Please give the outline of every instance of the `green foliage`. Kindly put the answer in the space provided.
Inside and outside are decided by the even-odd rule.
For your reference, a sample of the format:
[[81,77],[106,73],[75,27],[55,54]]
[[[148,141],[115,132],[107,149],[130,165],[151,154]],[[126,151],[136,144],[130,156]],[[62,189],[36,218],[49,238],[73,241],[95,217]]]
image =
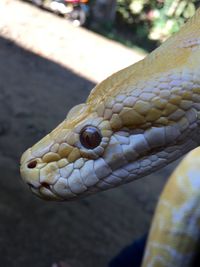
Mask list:
[[117,17],[119,21],[128,27],[134,29],[136,34],[138,38],[148,37],[149,39],[161,42],[167,38],[173,33],[179,30],[180,26],[190,17],[195,13],[196,6],[198,1],[192,0],[117,0]]

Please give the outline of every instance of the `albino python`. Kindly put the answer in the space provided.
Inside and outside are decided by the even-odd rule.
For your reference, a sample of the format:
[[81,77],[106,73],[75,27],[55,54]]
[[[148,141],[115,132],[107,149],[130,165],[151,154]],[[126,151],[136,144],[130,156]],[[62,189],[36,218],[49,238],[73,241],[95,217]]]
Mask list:
[[[66,119],[44,138],[24,153],[21,159],[21,176],[35,194],[45,199],[62,200],[72,200],[126,183],[144,176],[171,162],[199,145],[200,123],[200,10],[197,10],[196,14],[181,30],[143,60],[114,74],[102,82],[93,89],[85,103],[74,107],[68,114]],[[197,247],[200,234],[200,173],[200,151],[197,147],[182,162],[170,179],[161,196],[153,222],[142,266],[165,266],[170,267],[191,266]]]

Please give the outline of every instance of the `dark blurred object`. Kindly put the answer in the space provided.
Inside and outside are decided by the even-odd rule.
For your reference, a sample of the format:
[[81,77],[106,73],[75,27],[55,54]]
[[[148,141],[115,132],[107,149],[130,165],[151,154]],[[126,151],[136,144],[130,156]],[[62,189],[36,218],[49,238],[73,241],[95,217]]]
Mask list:
[[116,0],[94,0],[92,6],[92,18],[94,23],[102,24],[103,23],[113,23],[115,19],[116,11],[116,4],[117,4]]
[[120,252],[116,257],[111,260],[108,266],[109,267],[141,267],[143,257],[145,248],[145,246],[147,239],[147,234],[145,234],[145,235],[120,251]]
[[85,24],[89,12],[88,1],[89,0],[52,0],[50,4],[50,9],[54,12],[58,14],[62,15],[67,19],[71,21],[75,26],[81,26]]
[[28,0],[28,1],[41,8],[47,9],[59,15],[61,15],[68,20],[72,22],[74,26],[82,26],[86,24],[87,19],[89,15],[89,3],[88,5],[89,0]]
[[147,37],[151,40],[157,41],[159,43],[163,42],[170,36],[174,33],[177,32],[187,19],[194,15],[196,9],[199,5],[200,1],[196,0],[117,0],[117,18],[118,22],[126,28],[132,29],[140,39],[142,37]]
[[[111,39],[113,39],[131,47],[135,45],[140,47],[150,52],[175,32],[177,32],[189,17],[193,16],[196,8],[198,8],[200,4],[200,0],[106,0],[91,0],[90,2],[92,14],[89,25],[91,29]],[[106,15],[110,13],[112,20]]]
[[37,6],[42,7],[42,6],[44,2],[44,0],[32,0],[33,1],[31,2]]

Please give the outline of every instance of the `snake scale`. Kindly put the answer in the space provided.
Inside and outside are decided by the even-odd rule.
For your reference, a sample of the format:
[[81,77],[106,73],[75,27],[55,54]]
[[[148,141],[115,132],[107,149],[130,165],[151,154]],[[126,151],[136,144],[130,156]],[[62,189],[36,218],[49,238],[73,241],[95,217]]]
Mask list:
[[196,252],[200,233],[200,210],[199,206],[200,196],[200,171],[199,147],[200,121],[200,8],[192,19],[188,21],[180,31],[141,61],[114,74],[96,86],[91,92],[86,102],[72,108],[64,121],[45,137],[22,155],[21,162],[21,176],[35,194],[44,199],[61,200],[72,200],[126,183],[142,177],[166,165],[195,148],[196,149],[189,153],[169,180],[159,201],[151,229],[142,266],[167,267],[191,266],[192,261]]

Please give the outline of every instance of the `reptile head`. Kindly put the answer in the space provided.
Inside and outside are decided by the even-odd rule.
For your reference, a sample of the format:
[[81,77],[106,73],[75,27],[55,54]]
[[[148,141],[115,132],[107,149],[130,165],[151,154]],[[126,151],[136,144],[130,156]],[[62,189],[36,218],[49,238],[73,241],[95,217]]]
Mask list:
[[[173,80],[175,76],[174,72],[163,73],[160,77],[155,75],[152,79],[132,84],[131,91],[128,85],[121,93],[112,92],[112,96],[97,94],[101,97],[94,97],[94,90],[86,103],[75,107],[70,111],[66,119],[54,130],[35,145],[24,153],[21,160],[21,176],[35,194],[47,199],[68,200],[111,188],[144,176],[170,162],[197,145],[198,135],[196,131],[197,121],[197,113],[191,100],[191,93],[188,93],[188,87],[195,88],[194,83],[188,82],[186,89],[179,90],[178,86],[182,86],[186,83],[184,79],[185,69],[176,72],[176,81]],[[198,95],[199,89],[192,93]],[[100,86],[95,89],[100,91]],[[192,136],[191,140],[188,136]]]
[[200,51],[198,37],[200,33],[199,23],[193,24],[193,29],[189,24],[178,34],[150,55],[144,60],[113,75],[98,85],[91,93],[86,103],[75,107],[70,111],[66,119],[54,130],[35,145],[24,153],[21,160],[21,174],[23,179],[30,187],[32,191],[41,197],[49,199],[68,200],[83,196],[123,184],[146,175],[181,156],[186,152],[197,145],[199,137],[198,126],[200,106]]
[[23,179],[30,187],[33,192],[41,197],[48,199],[55,199],[60,200],[67,199],[71,199],[83,193],[86,194],[91,191],[97,190],[94,187],[101,183],[101,178],[103,173],[108,175],[108,166],[101,158],[109,142],[112,131],[110,127],[110,123],[97,115],[97,112],[92,110],[90,104],[80,104],[72,109],[65,120],[52,132],[45,137],[22,155],[21,162],[21,175]]

